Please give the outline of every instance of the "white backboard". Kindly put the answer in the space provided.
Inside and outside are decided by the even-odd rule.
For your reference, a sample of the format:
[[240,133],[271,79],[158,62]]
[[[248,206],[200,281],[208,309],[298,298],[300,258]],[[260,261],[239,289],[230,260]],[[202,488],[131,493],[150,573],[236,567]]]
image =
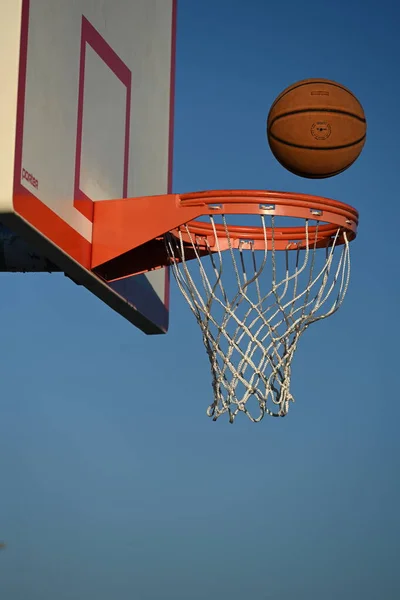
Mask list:
[[1,89],[0,119],[2,135],[2,153],[0,163],[0,220],[32,244],[77,282],[85,286],[114,309],[147,333],[166,332],[168,325],[169,274],[164,270],[107,284],[90,271],[93,212],[93,203],[108,199],[160,194],[171,192],[176,8],[176,0],[3,0],[0,6]]

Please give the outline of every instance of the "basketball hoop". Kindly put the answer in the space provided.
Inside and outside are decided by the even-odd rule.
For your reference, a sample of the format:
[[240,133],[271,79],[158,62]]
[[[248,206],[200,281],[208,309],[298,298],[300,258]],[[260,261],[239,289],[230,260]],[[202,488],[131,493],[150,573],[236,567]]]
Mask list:
[[[137,242],[130,241],[131,252],[105,252],[109,260],[95,268],[108,279],[120,277],[130,263],[130,274],[143,271],[143,254],[147,247],[147,266],[171,265],[178,286],[199,324],[211,368],[214,400],[206,413],[215,420],[227,412],[231,423],[239,412],[244,412],[254,423],[266,416],[285,416],[293,399],[291,388],[291,365],[300,337],[312,323],[326,318],[336,312],[342,303],[348,288],[350,273],[350,243],[356,236],[359,215],[354,208],[339,202],[310,195],[260,191],[220,191],[166,196],[131,200],[128,217],[140,217],[146,206],[152,205],[152,232],[138,234]],[[229,223],[238,214],[242,222],[249,215],[258,221],[257,225],[240,225]],[[103,201],[98,204],[103,212],[103,225],[109,212]],[[162,232],[163,223],[168,224],[160,236],[155,233],[154,221]],[[288,225],[279,223],[282,218],[290,220]],[[121,223],[122,212],[118,211],[117,223]],[[118,243],[123,248],[125,243],[121,238]],[[113,227],[108,217],[107,228]],[[120,207],[124,211],[128,208],[126,204]]]

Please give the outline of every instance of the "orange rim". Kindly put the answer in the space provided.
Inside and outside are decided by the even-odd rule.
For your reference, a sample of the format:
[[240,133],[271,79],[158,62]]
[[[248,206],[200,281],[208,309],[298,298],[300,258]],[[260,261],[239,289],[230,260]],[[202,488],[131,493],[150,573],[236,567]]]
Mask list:
[[[206,215],[218,215],[247,214],[299,218],[304,219],[304,226],[286,226],[274,227],[229,225],[225,226],[195,219],[190,221],[185,225],[173,229],[169,232],[190,245],[195,237],[197,245],[206,245],[211,250],[217,249],[224,250],[231,246],[236,247],[251,243],[252,249],[265,249],[267,242],[277,250],[286,250],[304,248],[308,246],[325,247],[333,243],[342,244],[346,241],[351,241],[357,236],[358,216],[357,210],[344,203],[321,197],[303,194],[283,192],[237,190],[211,191],[183,194],[179,195],[179,204],[183,207],[202,207],[202,212]],[[308,225],[309,220],[320,222],[316,225]]]
[[[315,247],[320,248],[349,243],[357,236],[358,212],[351,206],[334,200],[305,194],[252,190],[224,190],[139,197],[104,201],[95,203],[94,214],[91,269],[108,281],[170,265],[171,261],[165,246],[165,236],[169,231],[185,248],[185,255],[188,260],[199,255],[236,248],[260,250],[295,250]],[[215,215],[248,215],[288,217],[301,219],[300,226],[278,226],[273,222],[269,226],[260,219],[260,226],[221,224],[211,218]],[[198,219],[211,216],[207,223]]]

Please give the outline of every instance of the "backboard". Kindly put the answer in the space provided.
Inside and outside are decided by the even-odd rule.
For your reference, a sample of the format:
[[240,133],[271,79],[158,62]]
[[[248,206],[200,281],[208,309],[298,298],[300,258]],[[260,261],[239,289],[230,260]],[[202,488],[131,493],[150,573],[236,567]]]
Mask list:
[[171,193],[176,6],[176,0],[37,0],[2,0],[0,7],[1,88],[0,95],[0,128],[2,139],[0,167],[0,221],[29,242],[77,283],[83,285],[120,314],[147,333],[164,333],[168,327],[169,275],[167,270],[122,279],[109,284],[90,271],[94,201]]

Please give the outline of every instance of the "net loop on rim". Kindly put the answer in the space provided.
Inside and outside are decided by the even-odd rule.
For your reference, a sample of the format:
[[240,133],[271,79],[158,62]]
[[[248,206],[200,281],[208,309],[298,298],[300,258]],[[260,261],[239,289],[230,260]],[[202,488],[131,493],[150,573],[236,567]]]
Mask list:
[[263,208],[257,216],[259,226],[248,228],[256,239],[252,239],[250,234],[241,239],[242,227],[228,225],[229,206],[225,205],[226,212],[207,215],[208,222],[195,220],[180,226],[164,236],[166,248],[177,284],[200,326],[205,347],[210,363],[213,384],[214,400],[206,412],[214,421],[226,413],[232,423],[239,412],[245,413],[252,422],[259,422],[266,415],[277,417],[285,416],[294,400],[291,390],[292,361],[301,336],[310,325],[335,313],[342,304],[348,288],[350,276],[350,240],[355,237],[355,228],[347,231],[342,225],[323,224],[314,213],[303,221],[304,227],[285,228],[286,232],[298,230],[297,241],[286,240],[284,247],[280,241],[276,214],[267,214]]

